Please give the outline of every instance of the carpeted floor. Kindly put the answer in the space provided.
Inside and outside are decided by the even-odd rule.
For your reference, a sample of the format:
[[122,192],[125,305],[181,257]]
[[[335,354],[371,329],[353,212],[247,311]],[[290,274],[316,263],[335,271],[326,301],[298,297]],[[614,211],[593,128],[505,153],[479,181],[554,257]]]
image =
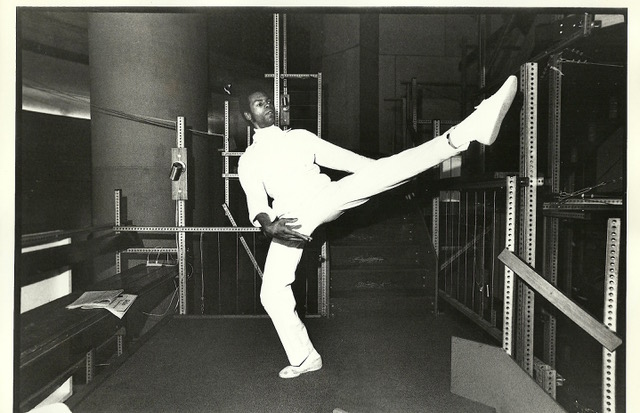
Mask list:
[[410,304],[405,299],[387,303],[389,312],[380,306],[370,311],[358,304],[360,311],[349,307],[348,302],[334,304],[335,317],[328,319],[309,319],[305,321],[315,346],[323,356],[324,366],[322,370],[288,380],[279,379],[277,372],[288,363],[270,321],[266,318],[223,318],[175,317],[165,324],[100,385],[74,408],[74,412],[338,412],[387,412],[480,413],[494,410],[450,393],[450,352],[452,335],[482,341],[484,334],[456,315],[441,314],[437,317]]

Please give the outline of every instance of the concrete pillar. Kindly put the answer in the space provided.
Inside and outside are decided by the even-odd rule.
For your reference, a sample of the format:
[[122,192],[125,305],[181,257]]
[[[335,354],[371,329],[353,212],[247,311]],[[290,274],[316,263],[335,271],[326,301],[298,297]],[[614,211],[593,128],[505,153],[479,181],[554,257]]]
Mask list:
[[[114,223],[113,189],[121,188],[126,199],[127,216],[135,225],[154,226],[173,226],[175,222],[175,204],[171,197],[171,182],[169,178],[171,162],[171,148],[176,146],[175,131],[131,119],[130,115],[175,121],[178,116],[185,116],[187,127],[207,132],[208,86],[208,71],[206,21],[204,16],[194,14],[132,13],[95,13],[89,15],[89,39],[92,147],[93,225]],[[192,217],[188,225],[210,225],[211,209],[211,165],[215,160],[213,154],[214,138],[187,134],[186,143],[189,150],[189,194],[188,209]],[[106,113],[102,110],[113,111],[123,114],[125,118]]]

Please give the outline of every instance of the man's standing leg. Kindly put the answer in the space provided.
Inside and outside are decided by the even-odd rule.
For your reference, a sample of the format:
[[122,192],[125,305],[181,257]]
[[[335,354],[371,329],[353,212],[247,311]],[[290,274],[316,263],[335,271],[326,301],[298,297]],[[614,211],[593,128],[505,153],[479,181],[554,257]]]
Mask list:
[[301,258],[303,249],[283,245],[276,241],[272,241],[266,258],[261,291],[261,301],[272,321],[287,355],[290,365],[280,372],[280,377],[287,378],[295,377],[302,373],[317,370],[322,367],[322,361],[320,356],[314,348],[310,340],[305,326],[295,310],[296,302],[291,286],[295,279],[295,272]]

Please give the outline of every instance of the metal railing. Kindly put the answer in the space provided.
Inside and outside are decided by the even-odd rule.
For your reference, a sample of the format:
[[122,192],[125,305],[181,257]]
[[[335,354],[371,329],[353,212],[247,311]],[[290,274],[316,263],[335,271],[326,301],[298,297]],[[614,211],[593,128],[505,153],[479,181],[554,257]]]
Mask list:
[[[502,344],[502,348],[553,398],[557,397],[556,388],[565,382],[556,369],[557,316],[569,320],[594,338],[602,348],[602,412],[616,412],[616,350],[624,341],[615,333],[618,308],[617,296],[619,256],[624,242],[621,223],[622,201],[613,203],[610,199],[590,206],[583,203],[545,206],[545,219],[542,226],[544,237],[538,237],[538,220],[542,215],[538,203],[538,189],[545,181],[537,175],[537,63],[527,63],[521,67],[520,89],[524,96],[520,117],[520,171],[500,179],[480,182],[444,181],[436,183],[438,194],[432,198],[431,209],[433,242],[438,260],[436,283],[436,311],[439,297],[464,314]],[[589,219],[588,208],[597,209],[600,216],[604,211],[609,218],[606,230],[606,265],[601,274],[604,305],[598,311],[604,312],[604,320],[600,321],[573,302],[571,290],[557,288],[558,254],[572,255],[570,251],[562,251],[558,242],[559,219]],[[543,349],[534,355],[534,343],[540,343],[534,330],[536,319],[544,324],[542,342]],[[536,246],[543,249],[541,264],[536,259]],[[556,191],[557,172],[553,172],[551,190]],[[537,264],[545,268],[539,275],[535,270]]]
[[499,324],[501,318],[504,266],[500,265],[497,256],[504,247],[506,241],[505,222],[507,208],[508,178],[474,183],[461,183],[446,191],[440,191],[439,196],[432,199],[432,231],[434,235],[434,246],[438,254],[437,288],[439,297],[467,315],[496,339],[501,339]]

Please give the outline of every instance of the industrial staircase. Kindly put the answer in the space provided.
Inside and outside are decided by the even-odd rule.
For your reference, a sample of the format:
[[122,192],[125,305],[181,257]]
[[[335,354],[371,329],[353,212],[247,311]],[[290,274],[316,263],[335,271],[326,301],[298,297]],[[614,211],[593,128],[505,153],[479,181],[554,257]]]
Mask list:
[[421,311],[430,311],[433,305],[436,261],[430,235],[420,211],[415,203],[407,200],[399,190],[376,197],[363,206],[347,212],[326,228],[329,244],[331,313],[362,310],[374,312]]

